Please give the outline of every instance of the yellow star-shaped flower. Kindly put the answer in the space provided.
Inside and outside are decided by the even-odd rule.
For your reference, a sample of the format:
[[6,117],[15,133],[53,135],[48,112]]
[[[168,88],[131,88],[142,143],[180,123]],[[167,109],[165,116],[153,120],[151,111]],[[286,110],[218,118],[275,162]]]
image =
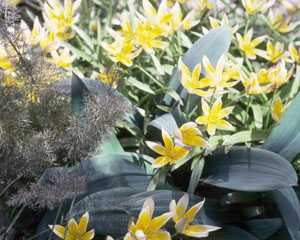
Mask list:
[[198,203],[193,206],[188,210],[189,198],[188,194],[185,194],[176,204],[176,200],[172,200],[170,204],[170,212],[173,213],[173,221],[176,223],[175,228],[177,232],[185,235],[191,237],[197,238],[201,238],[208,237],[209,233],[213,231],[219,230],[221,228],[217,227],[208,225],[192,224],[197,214],[203,206],[204,205],[204,201]]
[[266,39],[266,36],[261,36],[256,38],[252,40],[253,34],[253,29],[250,29],[249,31],[242,36],[238,33],[236,35],[239,47],[245,54],[248,58],[253,60],[257,58],[255,57],[258,55],[263,55],[264,53],[262,50],[255,48],[259,45]]
[[263,56],[264,58],[273,63],[275,63],[284,58],[285,57],[284,44],[277,42],[274,44],[270,41],[268,41],[267,44],[267,46],[265,54]]
[[200,78],[201,72],[201,64],[197,64],[191,73],[190,69],[182,62],[181,58],[178,65],[181,73],[181,83],[184,88],[190,93],[195,94],[202,97],[207,97],[211,96],[212,92],[211,90],[205,90],[210,84],[209,80],[207,79],[202,79]]
[[228,122],[223,118],[226,118],[232,112],[234,107],[229,107],[222,109],[222,103],[221,99],[219,99],[213,103],[212,107],[210,108],[206,101],[202,98],[202,107],[203,115],[198,117],[196,120],[197,123],[201,125],[205,125],[208,133],[210,135],[215,135],[215,133],[217,129],[228,130],[234,130],[234,127]]
[[180,132],[180,138],[183,144],[194,147],[202,147],[206,145],[206,143],[202,136],[201,132],[197,126],[198,125],[193,122],[187,122],[181,126],[179,130]]
[[277,97],[273,103],[272,106],[272,118],[277,122],[279,122],[284,112],[284,106],[280,97]]
[[49,225],[49,228],[60,238],[66,240],[89,240],[93,239],[95,234],[94,230],[87,231],[88,224],[89,220],[89,214],[85,213],[80,219],[79,223],[76,222],[75,219],[70,219],[66,229],[64,226],[58,225]]
[[300,64],[300,50],[296,48],[293,44],[292,42],[289,46],[289,50],[290,56],[295,63]]
[[162,156],[156,158],[153,163],[154,168],[159,168],[168,165],[172,165],[176,163],[179,160],[185,157],[189,152],[185,147],[177,145],[175,145],[173,140],[169,134],[164,130],[162,130],[162,137],[164,144],[164,146],[161,145],[154,142],[148,141],[146,143],[150,149]]
[[128,232],[124,238],[124,240],[146,240],[144,239],[151,240],[171,240],[171,236],[170,236],[169,232],[160,229],[169,221],[172,216],[172,213],[166,213],[159,216],[153,218],[154,208],[155,210],[155,204],[152,198],[150,198],[145,201],[142,209],[136,222],[136,223],[132,222],[129,226]]

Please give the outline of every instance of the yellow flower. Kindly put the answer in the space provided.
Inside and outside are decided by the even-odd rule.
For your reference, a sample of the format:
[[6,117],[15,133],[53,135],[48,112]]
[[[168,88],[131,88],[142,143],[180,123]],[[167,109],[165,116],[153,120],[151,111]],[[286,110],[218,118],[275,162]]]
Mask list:
[[65,48],[55,51],[51,52],[51,58],[48,59],[49,62],[57,66],[57,67],[67,69],[72,67],[72,64],[75,59],[75,56],[73,55],[71,55],[70,50],[66,48]]
[[[231,26],[228,18],[227,15],[224,15],[222,19],[223,20],[220,20],[216,18],[209,16],[209,20],[211,28],[214,29],[224,26],[228,26],[230,29],[233,35],[234,34],[235,34],[238,29],[238,25],[232,26]],[[209,30],[205,29],[205,33],[209,32],[207,31]]]
[[74,218],[69,220],[67,228],[63,226],[59,225],[49,225],[49,227],[59,238],[67,240],[89,240],[93,239],[95,234],[94,230],[87,231],[88,224],[89,220],[89,214],[85,213],[80,219],[78,225]]
[[197,125],[193,122],[187,122],[180,127],[180,136],[183,144],[194,147],[202,147],[206,145],[206,143],[202,136],[201,132],[198,128]]
[[242,4],[245,9],[247,14],[250,15],[251,15],[262,12],[260,13],[262,13],[266,11],[267,9],[266,0],[242,0]]
[[106,84],[112,87],[113,88],[117,88],[117,87],[119,80],[118,71],[115,65],[108,70],[109,71],[105,70],[103,72],[103,70],[99,72],[98,76],[99,80],[105,84]]
[[299,9],[300,9],[300,2],[297,0],[280,0],[281,3],[284,7],[288,9],[288,11],[293,12]]
[[272,29],[281,33],[286,33],[291,31],[294,30],[297,25],[295,24],[290,23],[290,18],[284,15],[282,11],[281,10],[273,11],[272,8],[269,12],[268,16],[268,20],[269,24]]
[[185,194],[176,204],[176,200],[172,200],[170,204],[170,210],[173,214],[173,221],[176,223],[175,228],[177,232],[185,235],[190,237],[199,238],[204,238],[208,236],[210,232],[215,231],[221,229],[218,227],[207,225],[199,225],[201,224],[194,225],[192,224],[197,214],[203,206],[204,205],[204,201],[198,203],[193,206],[188,210],[189,198],[188,194]]
[[209,87],[215,89],[215,92],[218,92],[219,90],[223,90],[223,89],[232,87],[237,84],[238,81],[233,81],[232,77],[236,77],[236,70],[232,68],[226,68],[226,65],[228,65],[228,61],[225,55],[224,55],[219,58],[216,68],[211,64],[209,59],[205,56],[203,58],[203,64],[205,72],[205,77],[203,81],[209,83]]
[[113,62],[117,63],[119,62],[129,67],[133,65],[133,59],[134,59],[140,54],[140,50],[137,50],[134,45],[133,42],[125,40],[121,38],[116,40],[112,43],[111,44],[103,43],[102,46],[109,54]]
[[164,130],[162,130],[162,137],[164,144],[164,146],[161,145],[154,142],[148,141],[146,142],[149,148],[150,148],[161,156],[155,159],[153,165],[155,168],[159,168],[169,164],[172,165],[176,163],[179,160],[186,156],[189,152],[187,149],[181,146],[177,145],[175,145],[173,140],[169,134]]
[[284,106],[281,99],[279,98],[281,97],[277,97],[274,102],[272,106],[272,117],[276,122],[280,121],[281,118],[283,114],[284,110]]
[[199,116],[196,120],[197,123],[201,125],[206,125],[206,128],[209,135],[215,135],[216,129],[229,130],[234,130],[234,128],[230,123],[223,119],[226,118],[232,112],[234,107],[229,107],[222,109],[222,103],[221,99],[219,99],[213,103],[212,107],[210,108],[206,101],[202,98],[202,110],[204,115],[203,116]]
[[[155,37],[163,36],[167,36],[170,32],[170,23],[172,20],[172,15],[168,6],[167,0],[162,0],[157,10],[156,9],[150,2],[149,0],[143,0],[143,8],[145,16],[146,17],[140,17],[139,19],[143,24],[141,25],[147,26],[147,30],[152,32],[151,33],[151,34],[153,38],[155,34]],[[149,29],[150,26],[151,30]]]
[[255,95],[265,93],[269,92],[268,91],[268,85],[264,85],[268,83],[268,72],[266,69],[262,69],[257,73],[250,73],[250,76],[246,76],[245,74],[242,74],[242,83],[244,87],[247,94],[251,95]]
[[183,20],[183,16],[181,8],[179,4],[177,3],[176,3],[171,10],[172,17],[171,26],[171,30],[175,32],[181,29],[185,30],[189,30],[190,29],[199,23],[199,21],[195,21],[194,19],[195,17],[195,13],[194,11],[190,11],[185,17]]
[[180,59],[179,62],[179,69],[181,72],[181,83],[184,88],[191,94],[195,94],[202,97],[208,97],[212,95],[212,91],[204,90],[202,90],[206,88],[209,86],[209,82],[204,79],[200,80],[201,68],[201,64],[196,65],[192,73],[190,70]]
[[48,28],[53,32],[54,32],[59,39],[64,40],[69,39],[73,37],[73,35],[70,31],[71,27],[78,21],[79,17],[79,15],[75,15],[78,8],[79,8],[81,0],[76,0],[73,4],[72,0],[64,0],[64,4],[63,6],[59,0],[47,0],[47,1],[44,5],[44,18]]
[[300,64],[300,51],[296,49],[296,47],[291,43],[289,46],[289,52],[292,59],[292,60],[298,64]]
[[20,3],[21,3],[22,0],[4,0],[4,3],[8,5],[9,6],[15,7],[16,6]]
[[147,53],[152,53],[154,49],[158,48],[159,49],[163,49],[167,47],[168,43],[161,40],[160,41],[161,33],[162,35],[161,29],[147,21],[148,22],[142,22],[138,20],[137,19],[137,23],[135,31],[135,39],[136,43],[142,47]]
[[280,88],[283,84],[287,83],[291,76],[290,72],[289,74],[286,68],[285,63],[286,62],[282,61],[280,63],[268,70],[268,81],[270,84],[270,91]]
[[263,55],[264,53],[263,51],[256,48],[259,45],[265,40],[266,36],[261,36],[256,38],[252,40],[253,34],[253,29],[250,29],[249,31],[242,36],[241,36],[238,32],[236,36],[238,41],[239,47],[245,54],[248,58],[253,60],[256,59],[256,55]]
[[148,198],[144,203],[143,207],[135,224],[133,221],[129,226],[128,232],[124,238],[124,240],[161,240],[171,240],[171,236],[170,236],[169,232],[160,229],[169,221],[172,216],[172,213],[166,213],[159,216],[153,218],[154,208],[155,210],[155,204],[152,198]]
[[197,0],[197,5],[200,11],[203,11],[207,9],[210,10],[216,7],[215,6],[215,5],[213,1],[211,0]]
[[270,41],[268,41],[267,44],[267,46],[265,54],[262,55],[264,58],[273,63],[275,63],[282,59],[283,59],[285,53],[284,48],[284,44],[277,42],[274,44]]
[[3,46],[0,46],[0,68],[4,70],[12,70],[13,68],[13,66],[5,49]]
[[3,80],[3,85],[6,87],[16,87],[18,89],[22,89],[24,86],[24,82],[17,79],[17,78],[16,74],[12,71],[8,70],[9,71],[4,71]]
[[59,46],[54,33],[52,32],[47,31],[40,23],[38,17],[36,17],[34,21],[34,24],[32,29],[31,32],[25,22],[22,22],[24,30],[24,36],[26,40],[27,43],[34,46],[39,44],[42,50],[46,52],[55,51]]

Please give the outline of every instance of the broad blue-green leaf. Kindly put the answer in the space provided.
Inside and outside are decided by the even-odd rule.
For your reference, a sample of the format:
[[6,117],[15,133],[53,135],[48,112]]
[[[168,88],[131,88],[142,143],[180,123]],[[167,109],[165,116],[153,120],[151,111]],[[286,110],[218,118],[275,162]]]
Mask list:
[[272,192],[273,197],[282,216],[291,239],[294,240],[299,240],[300,238],[300,205],[298,197],[293,188],[289,187],[291,188],[286,188],[277,190]]
[[297,185],[297,175],[292,165],[286,160],[279,155],[270,151],[256,148],[238,147],[234,147],[227,153],[222,149],[217,150],[206,163],[203,174],[202,181],[209,184],[224,188],[242,191],[251,191],[256,192],[274,190]]
[[279,218],[271,218],[267,219],[254,219],[246,222],[246,226],[248,231],[254,235],[260,240],[266,240],[270,237],[282,227],[282,220]]
[[[193,69],[197,64],[202,62],[203,56],[207,56],[210,60],[213,65],[216,65],[220,57],[228,51],[230,46],[232,37],[231,31],[228,26],[224,26],[219,28],[211,30],[211,31],[193,44],[191,48],[187,51],[182,60],[189,68]],[[181,92],[180,78],[178,70],[172,77],[168,87],[177,90]],[[164,100],[167,105],[169,105],[171,101],[170,96],[165,96]],[[184,92],[183,97],[187,96]]]
[[209,235],[208,240],[259,240],[254,236],[244,230],[241,229],[237,227],[229,226],[227,226],[223,228],[222,229],[215,232],[213,232]]
[[277,153],[285,158],[291,162],[297,154],[300,153],[300,110],[299,112],[300,106],[300,92],[292,102],[284,114],[278,126],[274,128],[270,135],[263,146],[263,148]]

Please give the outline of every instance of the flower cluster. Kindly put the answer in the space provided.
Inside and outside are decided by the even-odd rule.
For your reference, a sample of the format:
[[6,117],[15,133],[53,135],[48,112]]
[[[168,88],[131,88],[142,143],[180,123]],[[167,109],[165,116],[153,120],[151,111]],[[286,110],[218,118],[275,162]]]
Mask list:
[[42,49],[44,53],[49,55],[49,62],[50,62],[61,68],[70,68],[75,58],[71,53],[69,49],[63,46],[63,42],[70,39],[74,37],[74,34],[71,29],[74,24],[79,20],[79,16],[76,12],[80,5],[81,0],[76,0],[74,3],[73,0],[65,0],[63,6],[59,0],[49,0],[44,3],[43,10],[43,16],[44,22],[42,25],[38,17],[35,18],[32,30],[31,31],[23,21],[25,39],[27,43],[33,46],[38,46]]
[[[162,229],[171,219],[175,225],[176,234],[183,235],[190,237],[199,238],[207,237],[209,233],[221,229],[218,227],[207,225],[193,224],[196,218],[196,216],[204,204],[204,201],[197,203],[188,210],[189,200],[189,194],[184,194],[178,201],[172,200],[170,203],[170,211],[154,218],[155,204],[153,199],[151,198],[146,199],[141,210],[136,222],[132,221],[129,225],[128,233],[125,235],[124,240],[155,240],[159,239],[164,240],[171,240],[171,234],[166,230]],[[89,219],[89,214],[85,213],[80,219],[78,224],[73,218],[68,221],[67,227],[60,225],[50,225],[49,227],[59,238],[67,240],[89,240],[93,239],[95,234],[94,230],[87,231]],[[107,239],[113,240],[109,236]]]
[[114,40],[112,43],[103,43],[102,46],[109,54],[113,62],[119,62],[129,67],[133,64],[133,60],[144,50],[146,53],[150,54],[156,64],[160,61],[155,57],[154,52],[155,49],[165,49],[168,44],[164,40],[171,36],[176,32],[180,30],[189,30],[199,22],[194,19],[195,15],[195,11],[191,11],[184,16],[179,2],[172,4],[166,0],[162,1],[157,9],[151,4],[149,0],[143,0],[143,14],[138,13],[138,15],[132,18],[126,17],[119,31],[109,30]]

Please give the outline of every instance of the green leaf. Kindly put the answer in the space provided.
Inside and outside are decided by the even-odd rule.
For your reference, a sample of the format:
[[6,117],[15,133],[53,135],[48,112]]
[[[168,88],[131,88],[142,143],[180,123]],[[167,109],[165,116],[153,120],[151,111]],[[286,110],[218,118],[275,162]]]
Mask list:
[[207,160],[204,168],[202,181],[205,183],[217,186],[223,188],[231,189],[241,191],[257,192],[274,190],[297,185],[297,175],[292,165],[278,154],[265,150],[256,148],[238,147],[232,147],[227,154],[223,149],[216,150],[211,157],[211,159]]
[[83,81],[75,74],[73,73],[71,85],[71,105],[72,111],[75,116],[79,118],[82,118],[84,114],[84,96],[88,91],[87,87]]
[[132,77],[129,77],[126,81],[132,86],[137,88],[140,89],[140,90],[150,94],[155,95],[155,93],[148,84],[143,83]]
[[205,162],[205,161],[202,157],[201,159],[197,159],[195,160],[196,162],[193,167],[192,172],[191,178],[189,183],[188,192],[190,193],[194,193],[199,183],[199,181],[201,177]]
[[270,135],[263,146],[263,148],[273,152],[277,153],[286,159],[292,161],[297,154],[300,153],[300,110],[299,112],[300,106],[300,92],[292,102],[284,114],[278,126],[273,129]]
[[94,44],[92,39],[91,39],[87,33],[80,28],[75,25],[73,26],[72,27],[78,35],[90,49],[93,49]]
[[256,128],[261,129],[263,126],[263,114],[262,110],[261,105],[257,104],[255,104],[251,105],[251,107],[253,112],[255,123]]
[[243,131],[233,134],[234,135],[225,136],[224,139],[223,145],[234,145],[240,143],[245,143],[250,142],[259,141],[263,140],[268,136],[269,132],[268,130],[246,130],[248,131]]
[[[216,65],[220,57],[226,53],[229,49],[231,42],[232,37],[231,30],[226,26],[215,29],[211,30],[211,31],[193,44],[193,45],[186,53],[183,57],[183,62],[192,70],[197,64],[202,62],[203,56],[207,56],[210,60],[213,65]],[[181,93],[180,85],[180,76],[178,70],[177,70],[170,81],[169,88],[174,89]],[[164,100],[167,105],[171,104],[171,100],[170,96],[165,96]],[[186,98],[186,93],[183,93],[183,98]]]

